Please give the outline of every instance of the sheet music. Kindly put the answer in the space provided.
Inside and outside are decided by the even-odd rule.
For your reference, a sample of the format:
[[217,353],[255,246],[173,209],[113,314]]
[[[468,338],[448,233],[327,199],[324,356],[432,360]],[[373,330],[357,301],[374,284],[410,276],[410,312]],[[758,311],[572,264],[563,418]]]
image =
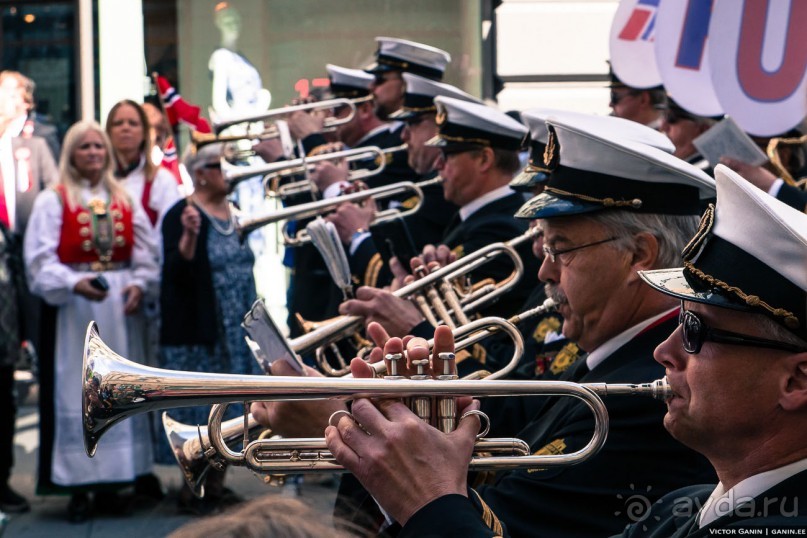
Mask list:
[[768,161],[767,156],[737,124],[731,117],[727,117],[693,140],[693,144],[712,167],[719,164],[721,157],[730,157],[754,166],[759,166]]

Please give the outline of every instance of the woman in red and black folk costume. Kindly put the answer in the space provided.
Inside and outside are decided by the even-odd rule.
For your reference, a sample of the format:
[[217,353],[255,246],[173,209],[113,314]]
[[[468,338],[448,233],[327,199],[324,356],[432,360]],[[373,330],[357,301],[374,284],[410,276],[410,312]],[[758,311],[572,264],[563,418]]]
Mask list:
[[82,439],[82,405],[75,388],[81,383],[83,338],[89,322],[95,320],[104,339],[117,353],[135,360],[143,354],[143,339],[131,322],[132,314],[137,313],[146,287],[156,285],[159,273],[156,250],[148,217],[112,174],[112,147],[103,129],[96,122],[78,122],[67,131],[59,169],[59,181],[54,187],[42,192],[36,199],[24,243],[24,254],[31,291],[58,308],[57,318],[55,363],[45,368],[51,372],[51,393],[39,395],[44,423],[52,424],[53,428],[42,428],[41,451],[48,451],[49,456],[40,461],[39,493],[72,493],[68,509],[69,520],[80,523],[92,514],[89,493],[94,492],[94,510],[119,512],[126,506],[117,492],[152,471],[152,451],[145,418],[129,420],[114,429],[114,433],[101,441],[94,459],[87,458]]

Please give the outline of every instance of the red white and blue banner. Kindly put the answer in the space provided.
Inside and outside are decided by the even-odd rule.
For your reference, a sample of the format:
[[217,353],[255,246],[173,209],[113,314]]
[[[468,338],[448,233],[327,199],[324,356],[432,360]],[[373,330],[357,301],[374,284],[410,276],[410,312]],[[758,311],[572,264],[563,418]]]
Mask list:
[[[611,64],[617,76],[629,86],[640,88],[663,84],[671,96],[684,108],[696,114],[709,116],[724,113],[733,117],[743,130],[756,136],[772,136],[782,134],[797,125],[807,113],[807,0],[623,0],[616,13],[611,32]],[[653,62],[647,59],[648,47],[652,48]]]

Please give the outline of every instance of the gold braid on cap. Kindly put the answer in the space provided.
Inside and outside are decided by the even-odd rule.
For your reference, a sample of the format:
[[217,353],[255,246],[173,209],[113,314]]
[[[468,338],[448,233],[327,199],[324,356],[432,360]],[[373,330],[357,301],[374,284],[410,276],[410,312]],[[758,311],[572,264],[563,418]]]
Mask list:
[[748,295],[739,288],[728,284],[719,279],[705,273],[693,265],[692,261],[704,246],[714,224],[715,214],[715,204],[709,204],[701,219],[698,230],[695,235],[685,247],[682,253],[685,269],[696,277],[712,286],[734,295],[738,297],[748,305],[754,307],[759,307],[766,310],[775,316],[783,318],[786,326],[792,329],[798,328],[799,320],[793,313],[784,309],[772,307],[755,295]]
[[693,237],[684,248],[682,252],[682,258],[686,261],[692,260],[701,249],[705,243],[705,241],[709,234],[714,224],[715,204],[709,204],[701,218],[698,229]]
[[784,324],[791,329],[795,329],[799,327],[799,320],[794,313],[782,308],[774,308],[755,295],[748,295],[738,288],[730,285],[712,276],[705,273],[696,267],[689,261],[684,261],[684,267],[698,278],[706,282],[712,286],[733,294],[737,296],[749,306],[754,307],[758,307],[768,311],[774,316],[783,318]]
[[631,200],[616,200],[609,197],[601,199],[581,194],[573,193],[552,187],[548,186],[544,190],[562,196],[576,198],[584,201],[602,204],[605,208],[617,208],[624,207],[636,209],[641,208],[643,203],[641,199],[635,198]]

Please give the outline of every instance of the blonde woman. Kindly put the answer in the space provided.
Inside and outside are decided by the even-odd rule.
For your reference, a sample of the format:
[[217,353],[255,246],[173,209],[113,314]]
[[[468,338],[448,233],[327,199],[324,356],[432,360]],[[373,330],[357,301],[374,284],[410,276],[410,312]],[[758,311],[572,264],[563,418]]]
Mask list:
[[[73,494],[67,510],[72,522],[84,521],[91,513],[89,492],[105,491],[95,497],[95,508],[100,511],[119,511],[123,506],[116,491],[152,471],[151,446],[145,420],[127,421],[102,442],[94,459],[86,457],[82,439],[82,410],[77,388],[82,379],[82,350],[85,331],[90,321],[96,321],[105,340],[116,351],[135,360],[142,356],[142,338],[130,322],[131,316],[139,310],[144,291],[158,280],[159,270],[150,222],[142,209],[112,175],[112,146],[102,128],[96,122],[78,122],[67,131],[59,167],[59,181],[54,187],[43,192],[36,198],[24,242],[24,255],[31,291],[58,308],[56,335],[55,364],[43,366],[53,374],[44,385],[52,387],[51,393],[40,395],[44,421],[52,420],[52,428],[43,427],[43,441],[39,450],[48,452],[40,463],[39,493],[64,492]],[[49,428],[54,438],[46,439]]]

